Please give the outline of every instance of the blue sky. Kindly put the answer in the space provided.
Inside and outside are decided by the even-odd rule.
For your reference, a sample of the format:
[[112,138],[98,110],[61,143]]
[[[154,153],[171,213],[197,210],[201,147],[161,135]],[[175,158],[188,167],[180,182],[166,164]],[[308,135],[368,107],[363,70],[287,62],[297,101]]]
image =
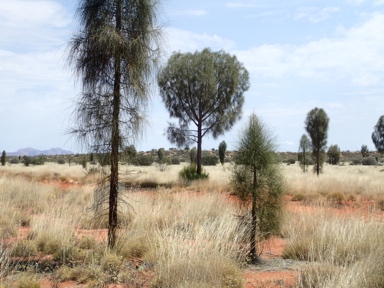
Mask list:
[[[191,52],[209,47],[214,51],[222,49],[238,58],[250,72],[251,89],[245,93],[243,117],[232,130],[215,140],[208,136],[203,139],[203,149],[217,148],[222,139],[226,141],[229,149],[235,148],[239,133],[251,113],[256,113],[277,137],[279,151],[297,151],[301,135],[305,133],[304,124],[307,113],[315,107],[324,108],[330,119],[328,145],[337,144],[343,150],[360,150],[362,144],[367,144],[370,150],[375,150],[371,140],[373,127],[384,112],[384,0],[346,0],[342,1],[316,0],[299,1],[255,0],[232,1],[206,0],[183,1],[167,0],[162,2],[161,22],[164,34],[164,64],[172,51]],[[43,150],[55,147],[81,152],[77,144],[65,133],[69,126],[73,100],[79,92],[80,86],[69,69],[65,67],[67,43],[76,28],[74,13],[77,0],[0,0],[0,129],[1,133],[0,150],[13,151],[28,146]],[[156,90],[152,96],[146,132],[136,146],[138,150],[173,147],[164,135],[169,117]]]

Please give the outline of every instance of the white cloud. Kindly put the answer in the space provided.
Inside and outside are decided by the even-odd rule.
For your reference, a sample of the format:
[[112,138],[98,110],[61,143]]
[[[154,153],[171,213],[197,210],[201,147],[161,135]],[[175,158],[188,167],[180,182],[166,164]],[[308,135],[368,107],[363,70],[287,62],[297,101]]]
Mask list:
[[14,0],[10,1],[0,1],[0,46],[4,49],[9,49],[15,51],[28,51],[45,49],[49,49],[53,46],[57,47],[63,45],[69,33],[65,28],[71,24],[71,18],[67,10],[57,2],[48,0],[39,0],[35,1],[27,0]]
[[367,85],[377,83],[384,80],[384,33],[384,14],[376,13],[371,16],[366,22],[361,25],[347,29],[339,36],[334,38],[323,38],[300,46],[290,45],[278,45],[266,44],[243,51],[235,51],[239,58],[251,72],[262,77],[272,77],[276,78],[290,75],[304,77],[335,81],[346,80],[350,81],[357,85]]
[[321,9],[317,7],[301,7],[296,10],[296,12],[294,18],[296,20],[301,20],[308,21],[312,23],[315,23],[323,21],[327,19],[333,14],[339,11],[339,7],[326,7]]
[[179,29],[175,28],[166,28],[164,32],[164,38],[166,42],[167,46],[164,50],[171,52],[177,51],[186,52],[192,52],[197,50],[201,50],[209,46],[212,50],[222,50],[220,49],[228,50],[235,47],[235,43],[232,41],[221,37],[216,35],[200,34],[189,31]]

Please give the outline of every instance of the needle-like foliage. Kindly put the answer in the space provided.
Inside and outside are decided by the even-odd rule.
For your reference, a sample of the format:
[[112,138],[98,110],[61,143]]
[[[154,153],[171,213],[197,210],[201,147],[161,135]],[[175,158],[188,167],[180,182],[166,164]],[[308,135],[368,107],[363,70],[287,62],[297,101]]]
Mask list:
[[77,12],[79,23],[79,30],[72,39],[69,45],[69,54],[68,61],[81,81],[82,89],[74,111],[74,127],[70,130],[86,148],[88,151],[105,154],[110,160],[110,172],[107,178],[109,182],[109,220],[108,243],[109,247],[114,247],[116,239],[117,219],[118,159],[119,153],[127,144],[131,144],[142,131],[145,117],[145,113],[150,93],[151,81],[155,73],[159,56],[159,47],[160,31],[156,26],[156,13],[158,9],[158,2],[154,0],[80,0]]
[[259,262],[257,247],[258,238],[264,235],[266,236],[278,231],[280,223],[282,187],[283,179],[277,164],[275,156],[276,152],[275,139],[266,127],[263,122],[259,120],[255,114],[252,114],[246,127],[241,133],[237,148],[237,152],[235,158],[235,164],[232,175],[232,184],[236,193],[242,200],[251,202],[250,237],[250,250],[249,254],[250,262],[255,264]]

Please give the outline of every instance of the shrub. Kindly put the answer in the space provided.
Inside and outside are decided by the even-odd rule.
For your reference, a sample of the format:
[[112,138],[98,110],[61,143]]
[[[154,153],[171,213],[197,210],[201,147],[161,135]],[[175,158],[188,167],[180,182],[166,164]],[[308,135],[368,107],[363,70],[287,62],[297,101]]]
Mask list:
[[181,162],[179,157],[175,156],[173,157],[172,157],[171,161],[172,165],[179,165]]
[[201,157],[201,161],[202,165],[207,166],[214,166],[218,164],[219,158],[215,155],[205,155]]
[[360,157],[353,157],[350,161],[350,165],[361,165],[362,163],[362,158]]
[[288,165],[292,165],[296,163],[296,160],[292,158],[290,158],[283,161],[283,163],[286,163]]
[[57,163],[61,165],[66,163],[65,159],[61,158],[57,160]]
[[373,165],[377,165],[377,162],[375,158],[373,157],[364,157],[362,160],[362,165],[366,165],[369,166]]
[[27,156],[23,156],[23,161],[24,165],[28,167],[31,163],[31,157]]
[[31,158],[31,160],[30,164],[35,165],[43,165],[45,164],[45,160],[46,160],[44,156],[38,156],[40,157],[35,157]]
[[151,166],[154,161],[152,156],[140,155],[138,155],[134,160],[134,164],[138,166]]
[[197,172],[197,165],[193,163],[187,166],[186,166],[181,170],[179,174],[180,178],[181,178],[188,181],[192,181],[202,179],[208,179],[209,175],[208,173],[205,173],[204,169],[201,174],[202,175],[198,175]]
[[11,158],[10,161],[11,164],[18,164],[20,162],[18,158]]

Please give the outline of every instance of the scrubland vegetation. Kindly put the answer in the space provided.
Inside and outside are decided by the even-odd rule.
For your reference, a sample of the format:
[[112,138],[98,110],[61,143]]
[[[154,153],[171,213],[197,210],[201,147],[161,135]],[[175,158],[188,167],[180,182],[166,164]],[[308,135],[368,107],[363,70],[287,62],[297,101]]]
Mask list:
[[[0,287],[41,287],[42,279],[49,279],[51,287],[59,287],[60,283],[73,280],[77,287],[106,287],[110,284],[118,283],[125,287],[244,287],[243,269],[246,268],[248,223],[243,221],[244,209],[232,199],[230,182],[231,164],[204,167],[210,179],[189,183],[181,182],[177,176],[184,165],[169,165],[163,172],[155,166],[142,167],[122,165],[120,195],[124,201],[120,202],[118,239],[114,250],[107,249],[106,240],[107,217],[101,214],[95,217],[93,206],[95,199],[94,190],[98,174],[89,167],[87,172],[79,165],[66,166],[50,163],[40,166],[25,167],[20,164],[0,167],[0,243]],[[383,287],[384,283],[384,203],[381,167],[369,166],[325,166],[323,174],[318,177],[312,172],[303,173],[298,164],[292,165],[280,164],[285,178],[284,189],[285,199],[283,224],[277,236],[285,238],[287,243],[282,257],[306,262],[297,275],[296,287]],[[148,188],[140,188],[140,183],[153,183]]]

